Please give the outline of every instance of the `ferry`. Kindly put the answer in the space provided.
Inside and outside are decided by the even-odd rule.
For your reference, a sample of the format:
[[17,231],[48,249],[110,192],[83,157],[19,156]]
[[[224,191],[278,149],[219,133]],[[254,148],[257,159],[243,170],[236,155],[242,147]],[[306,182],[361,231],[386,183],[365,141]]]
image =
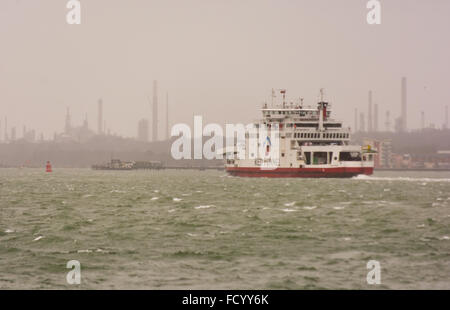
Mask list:
[[[360,175],[372,175],[374,167],[374,157],[376,150],[358,145],[351,145],[351,129],[344,127],[342,122],[331,118],[331,104],[324,101],[322,88],[320,92],[320,98],[316,107],[303,106],[303,98],[295,104],[286,102],[286,90],[282,89],[280,93],[282,97],[282,103],[274,104],[275,93],[272,89],[272,105],[265,103],[262,108],[262,119],[253,125],[257,128],[264,128],[267,135],[264,141],[260,140],[259,133],[257,143],[258,148],[262,147],[264,155],[251,156],[251,141],[252,133],[246,131],[245,136],[245,142],[240,147],[245,156],[237,157],[239,145],[235,144],[231,151],[225,152],[226,158],[225,169],[229,175],[243,177],[275,177],[332,178],[348,178]],[[276,149],[271,142],[275,132],[278,143]],[[232,151],[234,156],[229,156]]]

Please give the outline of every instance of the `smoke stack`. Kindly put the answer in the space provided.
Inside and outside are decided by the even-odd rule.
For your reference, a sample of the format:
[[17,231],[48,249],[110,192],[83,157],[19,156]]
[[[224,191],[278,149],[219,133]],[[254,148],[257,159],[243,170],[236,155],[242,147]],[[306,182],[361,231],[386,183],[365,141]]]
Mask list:
[[103,124],[103,105],[101,97],[98,102],[98,133],[100,136],[103,132],[102,128]]
[[157,141],[158,137],[158,116],[157,97],[157,82],[158,81],[154,80],[153,85],[153,104],[152,127],[152,141]]
[[449,127],[448,112],[448,106],[446,106],[445,109],[445,129],[448,129]]
[[425,112],[423,111],[421,111],[421,129],[424,130],[425,128]]
[[373,120],[374,120],[373,124],[373,128],[376,133],[378,130],[378,104],[375,104],[374,107],[374,116]]
[[70,110],[68,106],[67,109],[65,123],[65,133],[68,134],[69,134],[69,133],[71,129],[71,123]]
[[89,114],[85,113],[85,118],[83,123],[83,127],[87,129],[88,129],[88,115]]
[[168,91],[166,94],[166,140],[169,140],[170,136],[169,125],[169,106]]
[[358,115],[358,110],[359,109],[355,108],[354,123],[354,132],[357,132],[358,130],[358,125],[357,127],[358,123],[357,121]]
[[365,122],[364,113],[360,113],[360,132],[365,132]]
[[372,112],[372,91],[369,91],[368,96],[368,131],[371,132],[373,131]]
[[385,125],[387,133],[388,132],[392,129],[390,129],[391,124],[390,117],[390,112],[388,109],[386,112],[386,120]]
[[407,81],[406,77],[402,77],[401,84],[401,129],[403,132],[407,131]]
[[7,117],[5,117],[5,131],[4,129],[5,133],[4,138],[5,142],[8,141],[8,133],[7,129],[8,131],[7,126]]
[[16,139],[16,129],[17,128],[13,127],[11,129],[11,141],[15,141]]

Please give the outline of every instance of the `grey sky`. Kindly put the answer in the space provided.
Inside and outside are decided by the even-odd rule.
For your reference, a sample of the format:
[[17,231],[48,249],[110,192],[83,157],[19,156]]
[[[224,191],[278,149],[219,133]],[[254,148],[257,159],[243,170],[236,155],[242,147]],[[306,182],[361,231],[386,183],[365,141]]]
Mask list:
[[171,122],[191,122],[193,114],[203,115],[206,122],[248,122],[259,117],[258,106],[269,97],[271,88],[287,88],[289,96],[304,97],[307,103],[314,104],[320,88],[324,87],[328,98],[333,104],[336,116],[352,126],[355,107],[366,114],[368,89],[372,89],[375,103],[379,104],[379,127],[384,129],[384,114],[387,108],[391,110],[392,119],[400,114],[400,80],[403,75],[408,77],[408,127],[420,126],[420,111],[425,109],[427,121],[442,126],[444,106],[450,104],[450,0],[408,0],[382,1],[382,24],[374,26],[366,23],[366,0],[292,0],[256,1],[234,0],[127,0],[82,0],[82,25],[67,25],[66,20],[66,0],[1,0],[0,5],[0,115],[2,123],[6,114],[10,126],[16,126],[20,137],[23,124],[43,132],[48,136],[63,130],[66,106],[70,106],[74,123],[81,124],[84,113],[88,112],[90,128],[97,129],[97,100],[102,96],[104,103],[104,118],[112,131],[135,137],[139,118],[151,118],[148,97],[152,97],[152,81],[157,78],[160,88],[160,102],[164,101],[162,94],[169,90],[171,109]]

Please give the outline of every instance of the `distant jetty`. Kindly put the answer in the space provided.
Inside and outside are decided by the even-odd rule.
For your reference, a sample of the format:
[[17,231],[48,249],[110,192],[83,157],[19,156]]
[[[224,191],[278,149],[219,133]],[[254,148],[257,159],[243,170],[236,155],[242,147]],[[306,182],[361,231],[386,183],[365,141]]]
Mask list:
[[111,161],[105,164],[94,165],[93,164],[92,169],[97,170],[126,170],[149,169],[162,169],[164,168],[162,162],[158,161],[134,161],[130,162],[122,161],[119,159],[112,159]]
[[224,166],[199,166],[183,165],[179,166],[165,165],[159,161],[123,161],[119,159],[113,159],[109,162],[104,164],[92,165],[92,169],[97,170],[153,170],[170,169],[193,170],[224,170]]

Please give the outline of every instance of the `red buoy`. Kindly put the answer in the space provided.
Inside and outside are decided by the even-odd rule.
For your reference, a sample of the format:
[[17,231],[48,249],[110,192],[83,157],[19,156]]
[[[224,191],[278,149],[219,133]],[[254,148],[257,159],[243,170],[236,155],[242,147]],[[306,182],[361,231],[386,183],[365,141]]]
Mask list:
[[52,167],[49,161],[47,161],[46,166],[46,172],[52,172]]

